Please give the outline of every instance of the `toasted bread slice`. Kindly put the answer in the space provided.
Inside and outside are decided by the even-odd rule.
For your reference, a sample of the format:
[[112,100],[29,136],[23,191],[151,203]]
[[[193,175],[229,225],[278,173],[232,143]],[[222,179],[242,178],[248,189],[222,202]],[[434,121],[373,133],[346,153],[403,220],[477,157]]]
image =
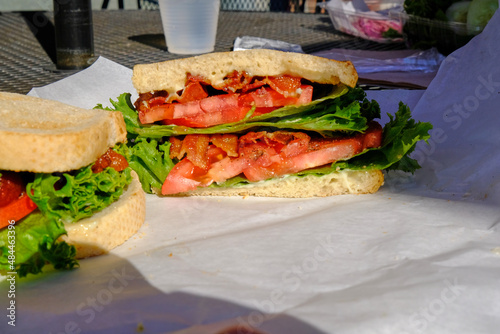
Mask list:
[[59,102],[18,94],[0,92],[0,160],[0,169],[18,171],[43,172],[47,173],[68,171],[80,168],[93,162],[115,144],[126,140],[126,131],[122,113],[97,109],[89,110],[75,107]]
[[225,77],[235,71],[247,73],[251,76],[271,76],[288,75],[300,77],[316,83],[337,85],[341,83],[351,87],[355,86],[358,76],[353,64],[348,61],[338,61],[305,54],[259,49],[253,50],[211,53],[193,57],[166,61],[159,63],[134,65],[132,82],[139,94],[144,93],[163,90],[167,91],[170,97],[177,97],[177,92],[184,88],[187,73],[207,79],[214,86],[221,85]]
[[132,171],[133,180],[126,190],[115,203],[90,217],[86,218],[74,223],[65,224],[65,228],[68,234],[59,238],[70,244],[75,246],[77,253],[76,257],[79,259],[103,254],[122,244],[138,231],[145,219],[145,194],[136,173]]
[[248,196],[271,197],[295,198],[322,197],[347,194],[367,194],[377,192],[384,182],[384,174],[379,170],[357,171],[345,170],[322,176],[308,175],[301,177],[291,176],[264,181],[238,187],[226,188],[216,188],[207,187],[176,195],[177,196]]

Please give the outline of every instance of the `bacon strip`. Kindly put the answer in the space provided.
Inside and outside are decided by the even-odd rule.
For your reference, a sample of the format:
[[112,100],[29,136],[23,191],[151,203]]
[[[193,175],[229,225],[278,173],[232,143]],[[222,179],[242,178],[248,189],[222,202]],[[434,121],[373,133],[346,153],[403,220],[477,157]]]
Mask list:
[[228,156],[232,157],[236,157],[239,155],[237,150],[238,146],[238,139],[237,135],[231,134],[215,134],[211,136],[210,141],[217,147],[222,149]]
[[119,172],[123,170],[128,167],[128,162],[125,157],[118,153],[114,151],[110,148],[100,157],[96,161],[92,167],[93,173],[97,173],[102,172],[105,168],[110,167],[114,169]]

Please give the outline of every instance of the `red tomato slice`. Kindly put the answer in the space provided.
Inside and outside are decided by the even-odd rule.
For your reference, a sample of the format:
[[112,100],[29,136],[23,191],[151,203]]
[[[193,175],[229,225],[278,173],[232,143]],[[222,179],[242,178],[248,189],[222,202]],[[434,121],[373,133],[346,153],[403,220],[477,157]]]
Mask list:
[[269,84],[271,88],[277,92],[285,97],[297,97],[301,93],[297,91],[301,86],[301,78],[288,76],[286,75],[275,77],[267,77],[265,81]]
[[172,119],[176,119],[192,117],[196,116],[200,114],[203,114],[204,112],[201,107],[201,100],[197,101],[193,101],[185,103],[179,104],[174,104],[174,110],[173,115],[169,118]]
[[140,109],[138,113],[139,119],[142,124],[148,124],[152,123],[166,119],[172,119],[174,114],[174,109],[177,104],[161,104],[163,105],[154,106],[146,110]]
[[364,136],[364,140],[363,144],[364,148],[373,148],[380,147],[382,143],[382,139],[383,129],[381,125],[377,122],[375,121],[371,121],[373,122],[370,122],[368,130],[365,132]]
[[307,169],[321,166],[332,162],[349,158],[363,150],[362,142],[356,138],[352,138],[350,139],[344,139],[333,142],[329,145],[323,148],[313,151],[306,152],[299,155],[295,156],[290,159],[290,172],[296,172]]
[[15,172],[9,171],[0,171],[0,207],[4,206],[18,199],[24,190],[25,188],[21,174]]
[[[274,177],[281,176],[298,172],[304,170],[325,165],[339,160],[346,159],[361,151],[362,147],[360,140],[354,139],[340,140],[328,147],[321,148],[317,150],[304,152],[294,156],[285,156],[283,149],[278,155],[280,159],[275,163],[269,165],[253,164],[252,167],[243,171],[246,177],[251,181],[259,181]],[[285,152],[288,146],[284,147]]]
[[281,149],[280,154],[284,156],[285,157],[291,157],[296,156],[307,151],[310,140],[309,136],[303,133],[293,133],[294,135],[293,139],[291,140]]
[[252,103],[258,108],[270,108],[282,103],[285,102],[285,98],[280,94],[270,88],[262,87],[241,97],[247,102]]
[[226,180],[236,176],[242,173],[244,169],[250,165],[250,161],[247,157],[232,158],[228,156],[219,161],[212,164],[209,170],[206,175],[207,179],[213,182],[222,182]]
[[[196,115],[203,112],[200,107],[200,101],[192,101],[183,104],[177,103],[164,104],[162,105],[152,107],[146,110],[139,110],[139,119],[142,124],[148,124],[156,122],[161,121],[165,124],[174,124],[168,121],[178,118],[182,118]],[[180,125],[185,125],[183,124],[177,124]]]
[[309,103],[312,101],[313,91],[313,87],[308,85],[302,85],[300,91],[300,95],[298,99],[295,104],[297,105],[301,105]]
[[281,107],[291,105],[298,105],[305,104],[311,102],[312,98],[312,93],[313,89],[312,86],[303,85],[300,90],[300,95],[295,97],[286,97],[280,93],[268,87],[263,87],[242,96],[239,100],[243,100],[246,103],[252,103],[258,108]]
[[248,111],[250,110],[251,106],[243,106],[239,104],[238,98],[238,94],[229,94],[225,95],[219,95],[206,98],[199,101],[195,101],[184,104],[176,104],[174,114],[172,118],[162,121],[163,124],[171,124],[194,127],[207,127],[220,124],[235,122],[243,119]]
[[[278,154],[282,159],[280,161],[268,166],[254,164],[248,169],[244,170],[245,176],[251,181],[259,181],[278,176],[295,173],[308,169],[318,167],[338,161],[348,159],[368,148],[380,147],[382,140],[382,127],[376,122],[372,122],[366,132],[350,138],[338,139],[315,139],[310,141],[306,150],[303,148],[305,138],[297,138],[287,143]],[[273,137],[267,136],[270,140]]]
[[[178,162],[169,173],[162,186],[162,194],[167,195],[179,193],[193,190],[200,186],[205,187],[209,185],[214,181],[208,173],[206,169],[201,168],[197,166],[187,157]],[[212,166],[225,159],[226,155],[223,150],[212,145],[210,145],[205,152],[207,159],[205,162],[208,165]]]
[[274,163],[279,163],[278,159],[280,159],[275,149],[261,142],[251,143],[247,145],[240,145],[239,153],[239,157],[235,158],[227,157],[211,165],[207,175],[209,179],[215,182],[222,182],[228,179],[243,173],[254,165],[263,166],[268,166]]
[[239,105],[238,96],[235,94],[224,95],[214,96],[209,98],[203,99],[200,103],[201,108],[205,114],[206,120],[210,120],[212,121],[207,123],[211,125],[220,124],[234,122],[239,120],[243,118],[248,110],[248,109]]
[[0,207],[0,229],[9,225],[9,221],[18,221],[26,216],[37,208],[36,204],[32,201],[26,193],[23,193],[18,199],[12,202],[5,206]]
[[38,207],[36,205],[25,192],[25,186],[21,174],[10,171],[1,171],[0,184],[0,229],[9,225],[9,221],[17,221],[23,218]]
[[196,176],[200,174],[205,174],[204,170],[200,173],[200,169],[196,167],[193,163],[186,159],[184,159],[177,163],[172,169],[168,175],[162,186],[162,195],[168,195],[185,192],[196,189],[202,183],[195,180]]

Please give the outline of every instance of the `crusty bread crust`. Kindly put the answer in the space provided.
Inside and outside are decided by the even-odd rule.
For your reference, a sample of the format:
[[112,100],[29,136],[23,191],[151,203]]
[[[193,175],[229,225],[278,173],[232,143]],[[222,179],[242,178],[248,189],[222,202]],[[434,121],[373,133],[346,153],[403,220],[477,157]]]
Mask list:
[[188,58],[178,59],[158,63],[134,65],[132,82],[139,94],[160,90],[166,90],[170,96],[177,96],[177,92],[184,88],[187,73],[194,75],[200,75],[207,79],[215,86],[220,85],[225,77],[234,71],[245,72],[252,76],[276,76],[285,74],[304,78],[313,82],[336,85],[341,83],[354,88],[358,78],[357,73],[352,63],[348,61],[338,61],[310,55],[270,50],[257,49],[253,50],[213,53]]
[[0,92],[0,169],[18,171],[43,172],[61,172],[77,169],[90,164],[116,144],[126,140],[126,129],[122,114],[118,112],[94,109],[90,110],[79,108],[55,101],[18,94]]
[[356,171],[345,170],[338,172],[334,172],[324,176],[307,175],[303,177],[290,176],[286,177],[233,188],[199,188],[176,196],[247,196],[270,197],[295,198],[324,197],[329,196],[349,194],[366,194],[375,193],[384,184],[384,174],[379,170]]
[[145,194],[136,173],[132,171],[132,182],[127,189],[118,200],[110,206],[88,218],[79,221],[75,223],[65,224],[65,228],[68,234],[59,238],[73,245],[74,245],[77,251],[77,259],[100,255],[108,252],[119,245],[123,243],[136,233],[142,225],[145,219]]

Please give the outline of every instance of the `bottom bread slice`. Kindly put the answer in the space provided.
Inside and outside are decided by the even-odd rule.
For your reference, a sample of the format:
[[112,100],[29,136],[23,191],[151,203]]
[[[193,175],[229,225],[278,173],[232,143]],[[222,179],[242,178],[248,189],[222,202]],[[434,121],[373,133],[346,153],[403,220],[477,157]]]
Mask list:
[[103,210],[95,214],[91,217],[83,219],[75,223],[66,224],[65,228],[68,234],[59,238],[70,244],[75,246],[77,253],[76,257],[79,259],[103,254],[123,243],[136,233],[142,225],[145,219],[145,194],[136,173],[132,172],[132,181],[126,190],[115,203]]
[[370,170],[364,171],[344,170],[339,172],[335,172],[324,176],[308,175],[300,177],[296,176],[288,176],[274,180],[270,180],[231,188],[219,188],[215,187],[199,188],[195,190],[183,193],[177,195],[184,196],[248,196],[271,197],[296,198],[319,197],[347,194],[367,194],[376,192],[384,182],[384,176],[381,170]]

